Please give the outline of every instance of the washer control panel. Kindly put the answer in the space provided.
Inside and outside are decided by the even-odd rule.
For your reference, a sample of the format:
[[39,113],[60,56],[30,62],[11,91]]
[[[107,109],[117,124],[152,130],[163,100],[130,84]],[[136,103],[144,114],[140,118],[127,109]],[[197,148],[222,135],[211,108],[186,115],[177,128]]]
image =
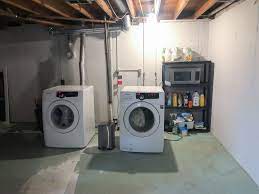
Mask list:
[[69,92],[71,91],[59,91],[56,93],[56,97],[60,98],[71,97],[78,97],[78,92],[73,91]]
[[136,93],[136,99],[142,100],[149,99],[159,99],[159,93]]

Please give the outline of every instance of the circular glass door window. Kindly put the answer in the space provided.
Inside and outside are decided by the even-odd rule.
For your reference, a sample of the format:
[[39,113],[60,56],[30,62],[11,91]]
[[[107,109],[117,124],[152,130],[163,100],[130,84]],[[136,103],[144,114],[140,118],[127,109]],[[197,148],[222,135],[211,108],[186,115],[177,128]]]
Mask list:
[[65,130],[65,129],[70,128],[74,121],[74,115],[73,110],[69,107],[65,105],[61,104],[63,105],[56,105],[53,109],[51,113],[51,119],[53,123],[57,128]]
[[138,107],[131,111],[131,112],[129,116],[129,122],[131,127],[136,131],[142,133],[144,133],[148,131],[153,128],[155,120],[153,113],[151,110],[145,107]]

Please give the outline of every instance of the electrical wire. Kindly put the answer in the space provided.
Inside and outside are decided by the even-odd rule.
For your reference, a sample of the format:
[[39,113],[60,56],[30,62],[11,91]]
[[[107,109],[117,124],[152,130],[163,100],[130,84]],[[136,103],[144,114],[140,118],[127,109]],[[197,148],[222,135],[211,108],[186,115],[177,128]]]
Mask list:
[[157,80],[158,82],[157,70],[157,46],[156,44],[155,53],[155,75],[154,73],[155,77],[155,86],[159,85],[158,84]]
[[[116,44],[115,43],[116,47],[116,51],[115,49],[116,55],[116,71],[118,72],[118,32],[116,32],[116,40],[115,38]],[[120,91],[119,86],[118,84],[117,91],[117,119],[119,122],[119,103],[120,105],[119,93]],[[117,85],[118,83],[118,74],[117,75]]]
[[144,86],[145,84],[145,31],[144,20],[143,22],[143,49],[142,56],[143,54],[142,58],[142,62],[143,76],[143,81],[142,79],[143,83],[142,85]]
[[112,6],[109,0],[107,0],[108,3],[110,8],[115,16],[117,18],[115,19],[121,20],[129,13],[127,12],[122,16],[121,17],[117,15]]

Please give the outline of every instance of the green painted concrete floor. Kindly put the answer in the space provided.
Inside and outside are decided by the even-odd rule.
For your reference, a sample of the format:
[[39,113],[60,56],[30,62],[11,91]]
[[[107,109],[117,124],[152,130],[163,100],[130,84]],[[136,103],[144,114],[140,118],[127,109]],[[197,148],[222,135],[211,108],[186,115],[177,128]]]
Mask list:
[[160,154],[142,154],[121,152],[117,149],[112,151],[102,152],[97,149],[97,138],[95,137],[88,147],[83,150],[65,149],[51,149],[42,147],[42,140],[40,136],[36,134],[2,134],[0,137],[0,194],[14,194],[18,193],[35,194],[126,194],[259,194],[259,190],[257,186],[237,163],[225,150],[211,134],[198,134],[187,137],[178,142],[166,141],[164,153]]

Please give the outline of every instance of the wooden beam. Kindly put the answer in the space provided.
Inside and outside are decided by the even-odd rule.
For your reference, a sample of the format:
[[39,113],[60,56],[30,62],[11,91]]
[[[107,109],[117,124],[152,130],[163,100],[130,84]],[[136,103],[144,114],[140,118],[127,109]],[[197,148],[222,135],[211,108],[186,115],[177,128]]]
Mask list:
[[192,17],[192,19],[197,19],[208,10],[218,1],[216,0],[207,0],[194,14]]
[[12,14],[9,13],[2,10],[0,10],[0,15],[8,17],[14,18],[18,20],[20,19],[21,20],[27,21],[34,22],[50,26],[56,26],[61,27],[66,25],[61,23],[49,21],[45,20],[37,19],[29,17],[22,17]]
[[136,17],[136,12],[133,1],[131,0],[126,0],[126,2],[128,6],[130,13],[130,14],[132,18]]
[[219,7],[215,9],[211,12],[209,13],[209,17],[211,17],[215,15],[225,9],[231,5],[235,2],[235,0],[231,0],[231,1],[225,3]]
[[95,0],[95,1],[98,5],[110,18],[114,18],[114,16],[112,11],[107,3],[103,0]]
[[32,0],[33,2],[46,8],[57,14],[58,14],[64,17],[71,17],[73,16],[69,11],[66,6],[68,5],[64,3],[62,4],[58,3],[58,1],[56,0]]
[[78,11],[85,16],[91,19],[94,19],[95,18],[91,13],[81,6],[77,4],[71,3],[67,2],[68,5]]
[[175,14],[174,12],[173,20],[176,20],[180,15],[187,5],[188,4],[190,0],[178,0],[178,1],[176,5]]
[[39,15],[40,13],[36,10],[35,9],[30,3],[27,2],[29,1],[23,0],[0,0],[1,1],[5,3],[15,7],[23,10],[33,14]]

